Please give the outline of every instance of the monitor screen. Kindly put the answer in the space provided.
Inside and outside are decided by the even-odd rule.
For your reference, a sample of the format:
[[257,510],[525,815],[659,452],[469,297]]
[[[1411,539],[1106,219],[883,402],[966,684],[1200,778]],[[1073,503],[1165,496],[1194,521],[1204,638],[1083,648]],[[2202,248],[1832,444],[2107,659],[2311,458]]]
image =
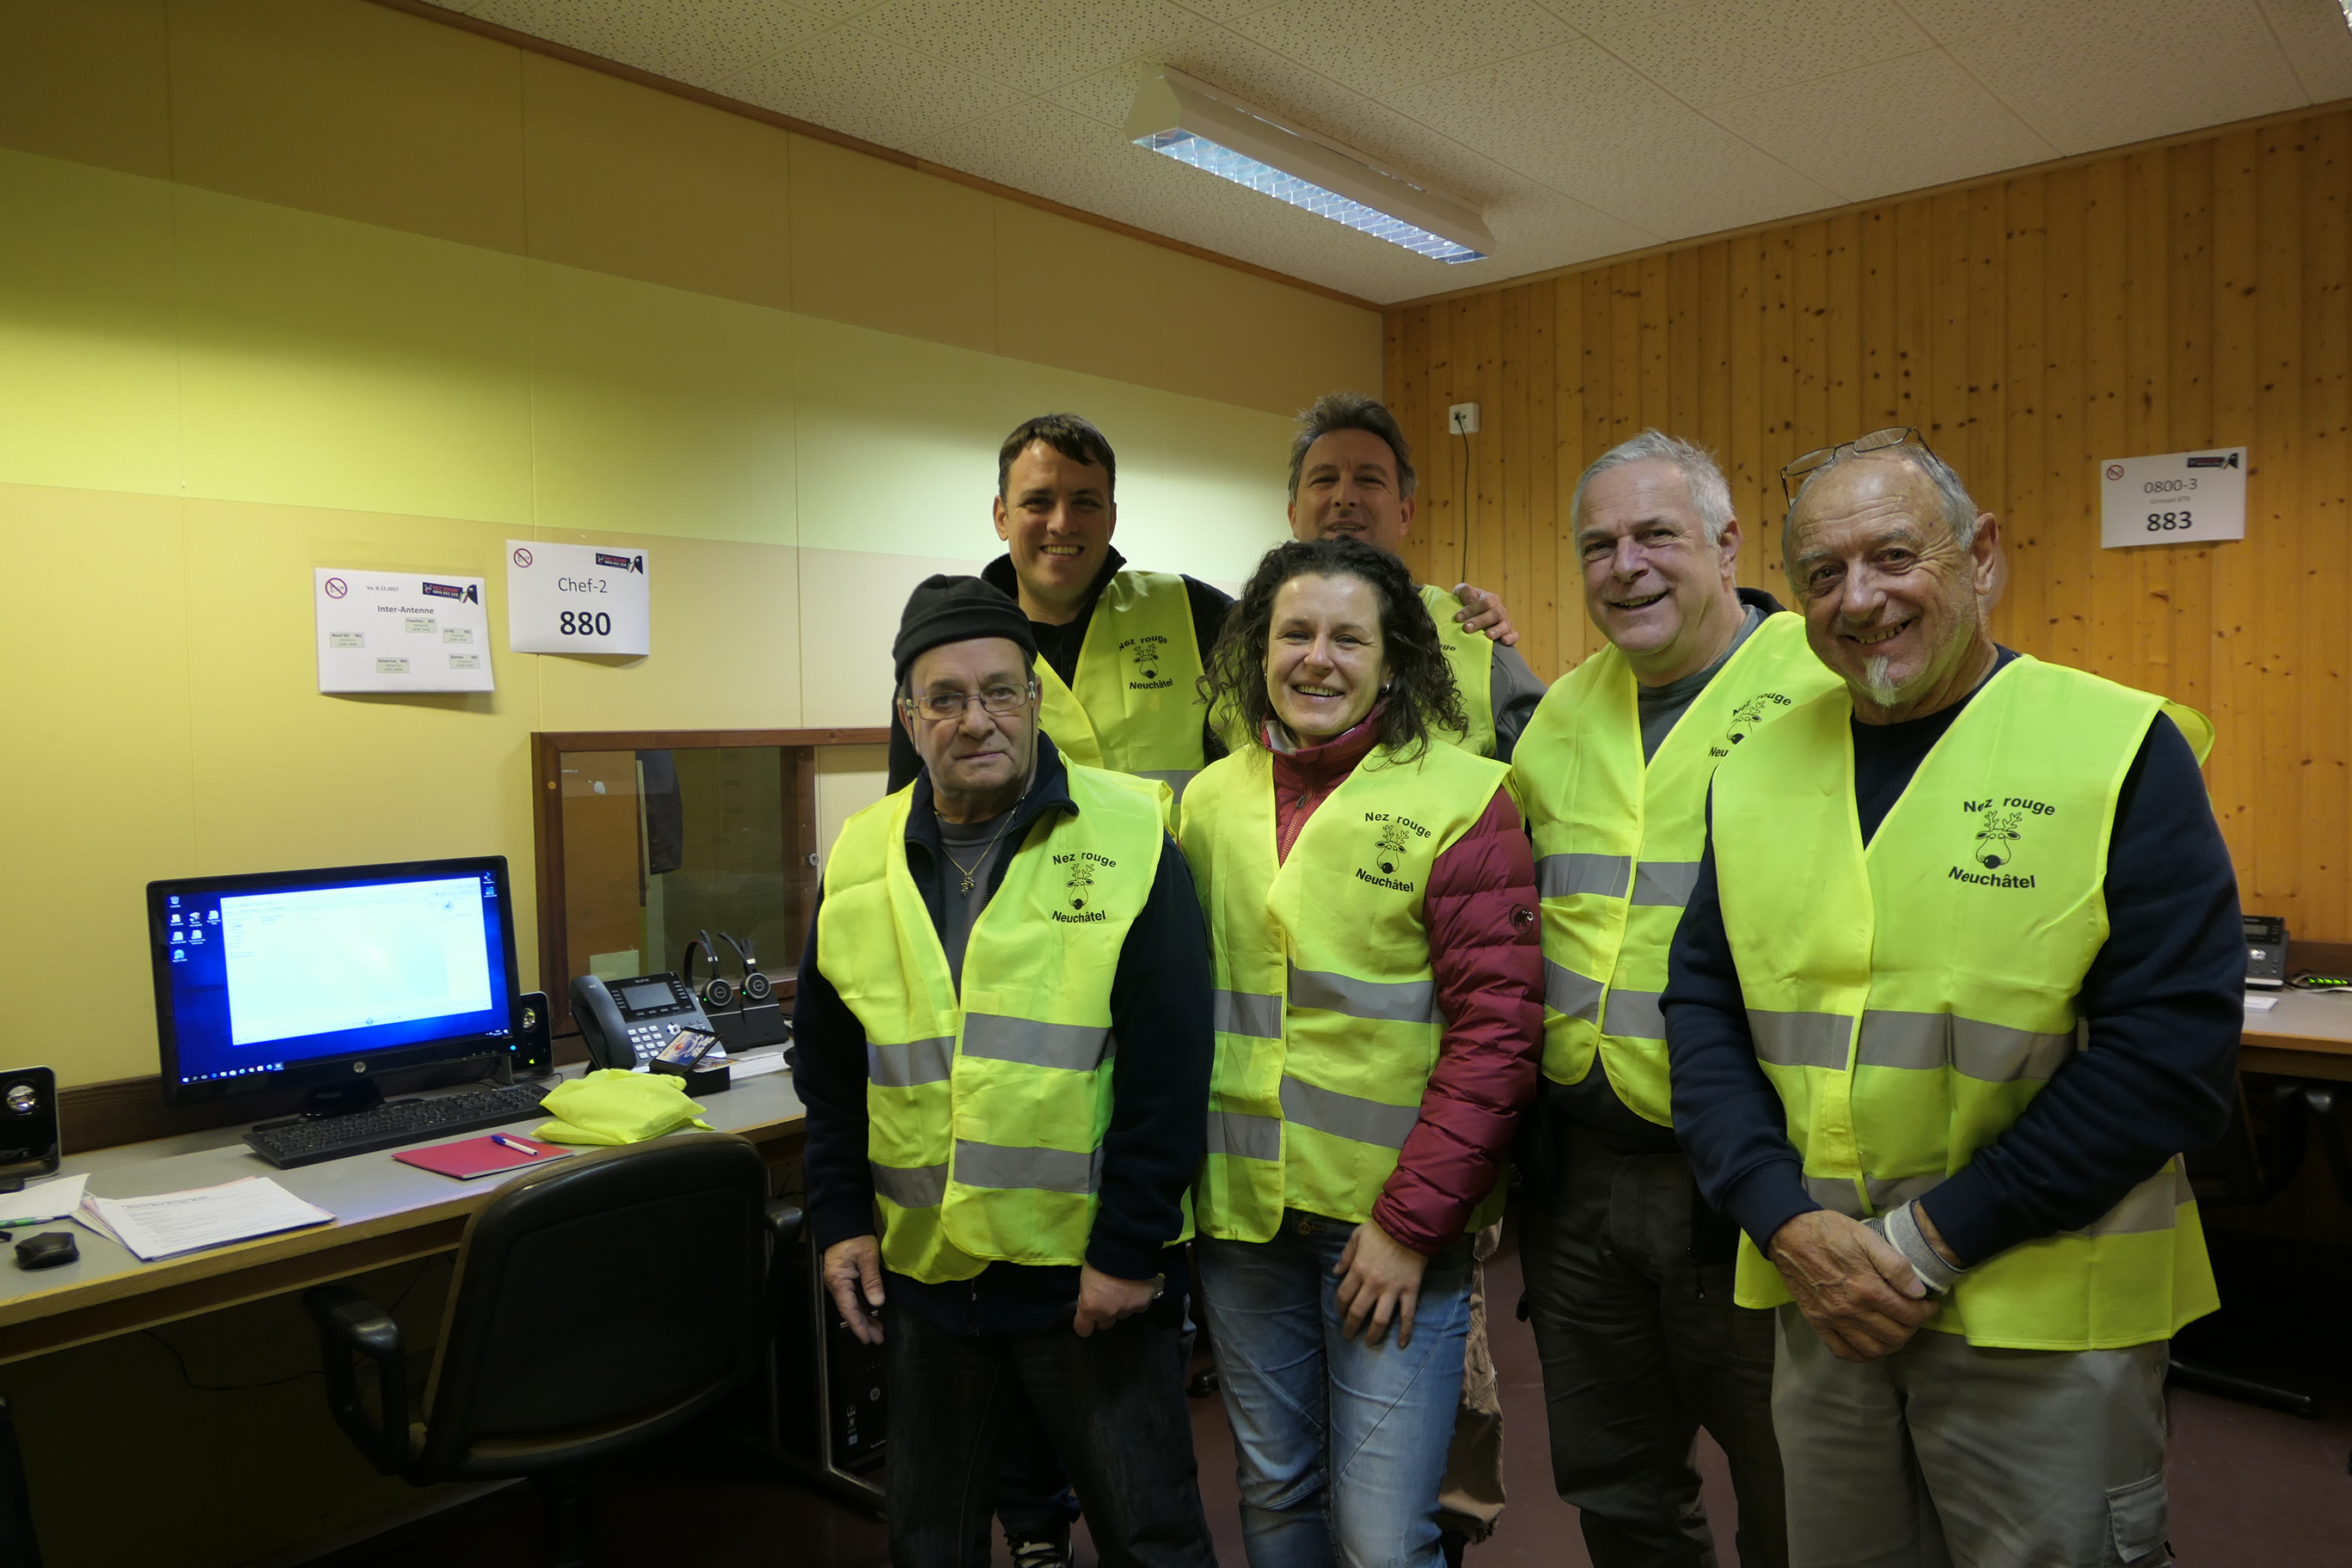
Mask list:
[[166,1092],[247,1080],[302,1081],[478,1053],[509,1036],[515,982],[504,858],[180,880],[149,885]]

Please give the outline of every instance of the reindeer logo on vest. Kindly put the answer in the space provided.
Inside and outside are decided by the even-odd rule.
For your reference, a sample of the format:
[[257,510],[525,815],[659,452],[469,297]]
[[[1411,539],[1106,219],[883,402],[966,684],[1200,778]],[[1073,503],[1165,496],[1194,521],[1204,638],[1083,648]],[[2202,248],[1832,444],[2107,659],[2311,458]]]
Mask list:
[[1727,756],[1731,749],[1743,742],[1780,710],[1792,706],[1792,700],[1777,691],[1766,691],[1759,694],[1738,706],[1732,714],[1726,738],[1721,743],[1710,747],[1710,753],[1717,758]]
[[1127,684],[1129,690],[1153,690],[1169,689],[1174,685],[1173,674],[1162,675],[1162,667],[1167,664],[1166,647],[1169,640],[1165,636],[1156,634],[1124,639],[1119,646],[1132,661],[1132,671]]
[[1095,852],[1083,850],[1053,856],[1054,864],[1066,868],[1068,910],[1051,910],[1051,919],[1066,923],[1097,923],[1108,920],[1108,913],[1099,908],[1089,910],[1087,906],[1092,898],[1095,865],[1115,869],[1117,862]]
[[2054,807],[2034,800],[2013,796],[1964,801],[1961,809],[1973,818],[1974,843],[1969,856],[1979,869],[1971,871],[1955,864],[1948,873],[1949,879],[1986,888],[2031,889],[2037,885],[2034,875],[2017,875],[2012,869],[2023,837],[2022,827],[2029,817],[2054,816]]
[[1366,812],[1366,823],[1377,826],[1377,841],[1371,858],[1378,870],[1377,874],[1360,866],[1354,874],[1359,879],[1373,885],[1408,893],[1418,891],[1418,883],[1400,877],[1400,870],[1418,840],[1432,837],[1430,830],[1409,818],[1378,812]]

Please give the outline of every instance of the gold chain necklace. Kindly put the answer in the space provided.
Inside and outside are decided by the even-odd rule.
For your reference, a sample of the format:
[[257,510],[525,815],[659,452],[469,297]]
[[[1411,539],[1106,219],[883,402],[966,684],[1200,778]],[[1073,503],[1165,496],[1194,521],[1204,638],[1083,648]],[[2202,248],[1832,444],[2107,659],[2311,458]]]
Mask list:
[[998,828],[972,867],[967,868],[948,849],[942,834],[942,850],[961,875],[960,896],[969,898],[972,890],[977,874],[988,862],[1013,813],[1012,809],[1008,807]]

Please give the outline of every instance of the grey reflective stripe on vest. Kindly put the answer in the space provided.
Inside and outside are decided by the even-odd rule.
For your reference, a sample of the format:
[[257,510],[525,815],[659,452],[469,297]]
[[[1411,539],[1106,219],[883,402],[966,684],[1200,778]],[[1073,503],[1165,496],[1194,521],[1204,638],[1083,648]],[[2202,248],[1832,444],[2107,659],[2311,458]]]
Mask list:
[[2078,1234],[2095,1236],[2167,1231],[2176,1227],[2178,1205],[2193,1201],[2193,1189],[2177,1160],[2134,1189],[2110,1211]]
[[1601,1032],[1607,1036],[1627,1038],[1664,1039],[1665,1032],[1661,1005],[1662,994],[1612,988],[1608,993]]
[[1793,1067],[1812,1066],[1842,1070],[1847,1067],[1852,1020],[1843,1015],[1750,1009],[1747,1013],[1757,1058],[1766,1064]]
[[1632,857],[1576,853],[1546,855],[1538,861],[1539,899],[1560,898],[1586,894],[1597,894],[1615,898],[1624,896],[1633,869]]
[[867,1044],[869,1081],[879,1087],[908,1088],[950,1079],[954,1045],[952,1037],[941,1037],[893,1045]]
[[1603,984],[1557,963],[1548,958],[1544,960],[1545,1004],[1550,1010],[1591,1023],[1599,1017],[1604,991]]
[[958,1140],[953,1164],[953,1180],[963,1185],[997,1189],[1032,1189],[1082,1194],[1097,1191],[1102,1155],[1099,1148],[1091,1152],[994,1145]]
[[1423,1023],[1434,1020],[1434,984],[1431,981],[1381,983],[1331,973],[1305,970],[1293,966],[1288,971],[1288,996],[1292,1006],[1318,1008],[1365,1020]]
[[918,1168],[898,1168],[868,1163],[876,1193],[902,1208],[911,1209],[939,1206],[943,1201],[949,1168],[945,1163]]
[[1935,1189],[1948,1178],[1940,1173],[1897,1178],[1864,1177],[1863,1184],[1870,1197],[1867,1209],[1853,1178],[1807,1174],[1802,1178],[1807,1194],[1825,1207],[1858,1220],[1885,1214]]
[[1223,990],[1213,994],[1213,1026],[1215,1032],[1278,1040],[1282,1035],[1283,997]]
[[1964,1076],[1987,1082],[2046,1081],[2074,1051],[2074,1034],[2034,1032],[1949,1015],[1873,1009],[1864,1015],[1857,1064],[1914,1069],[1953,1068]]
[[1286,1076],[1280,1082],[1280,1102],[1285,1121],[1332,1135],[1391,1149],[1402,1149],[1417,1121],[1419,1107],[1394,1105],[1350,1096],[1314,1086]]
[[1281,1121],[1276,1118],[1213,1110],[1208,1114],[1206,1152],[1271,1162],[1281,1158]]
[[1177,802],[1181,803],[1186,787],[1199,770],[1171,770],[1168,771],[1143,771],[1136,773],[1133,776],[1162,783],[1169,785]]
[[1116,1051],[1108,1026],[1053,1024],[1021,1018],[975,1013],[965,1015],[962,1050],[968,1056],[1075,1071],[1092,1071]]
[[1631,901],[1634,906],[1686,907],[1698,875],[1700,862],[1643,861],[1636,868]]

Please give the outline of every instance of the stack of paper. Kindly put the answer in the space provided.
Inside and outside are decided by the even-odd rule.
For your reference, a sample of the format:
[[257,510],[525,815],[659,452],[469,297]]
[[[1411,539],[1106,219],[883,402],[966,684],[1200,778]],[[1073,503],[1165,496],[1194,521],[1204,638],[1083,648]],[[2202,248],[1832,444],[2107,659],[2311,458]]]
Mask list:
[[73,1214],[82,1200],[87,1173],[46,1181],[28,1187],[19,1193],[0,1196],[0,1227],[24,1226],[44,1223]]
[[144,1261],[152,1261],[333,1220],[334,1215],[293,1196],[269,1178],[252,1177],[205,1189],[125,1199],[85,1195],[75,1215],[79,1222],[118,1242]]

